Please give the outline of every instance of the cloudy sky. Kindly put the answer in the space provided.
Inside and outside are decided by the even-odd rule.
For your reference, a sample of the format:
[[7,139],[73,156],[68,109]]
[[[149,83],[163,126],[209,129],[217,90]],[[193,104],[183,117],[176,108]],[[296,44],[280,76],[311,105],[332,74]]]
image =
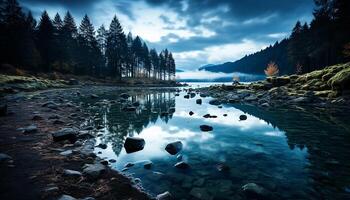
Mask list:
[[74,15],[78,24],[84,14],[88,14],[96,27],[102,24],[108,27],[113,16],[117,15],[127,34],[130,30],[134,36],[139,35],[147,42],[149,47],[159,50],[166,48],[173,52],[178,69],[192,70],[209,63],[217,64],[238,59],[245,55],[259,50],[287,36],[297,20],[309,22],[312,18],[313,0],[19,0],[22,6],[32,11],[37,18],[46,9],[52,18],[57,11],[62,15],[68,10]]

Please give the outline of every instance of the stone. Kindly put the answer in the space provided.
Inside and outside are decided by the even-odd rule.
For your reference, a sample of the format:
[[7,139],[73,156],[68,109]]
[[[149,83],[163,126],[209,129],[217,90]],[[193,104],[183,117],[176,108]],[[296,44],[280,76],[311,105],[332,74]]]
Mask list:
[[95,94],[91,94],[90,97],[94,99],[98,98],[99,96]]
[[23,133],[26,134],[34,133],[38,131],[38,129],[36,125],[34,124],[31,125],[27,127],[19,129],[22,130]]
[[143,149],[145,144],[145,140],[141,138],[133,137],[129,137],[125,139],[124,147],[127,153],[131,153],[139,151]]
[[107,171],[105,166],[99,163],[94,163],[96,164],[85,164],[83,167],[83,174],[87,176],[89,178],[93,179],[97,179]]
[[34,121],[39,120],[43,120],[43,117],[40,115],[34,115],[32,118],[32,120],[36,120]]
[[268,103],[264,103],[260,105],[263,107],[270,107],[270,104]]
[[49,116],[48,120],[49,119],[59,119],[61,117],[59,115],[56,114]]
[[188,94],[183,96],[185,97],[183,98],[189,99],[190,97]]
[[80,154],[83,156],[88,157],[96,157],[95,152],[94,154],[94,149],[96,141],[95,139],[89,139],[87,140],[86,140],[83,146],[80,150]]
[[242,121],[247,119],[247,116],[245,115],[241,115],[240,114],[239,119]]
[[100,143],[100,144],[95,147],[97,147],[102,149],[106,149],[107,148],[107,144]]
[[190,195],[196,198],[196,199],[203,200],[211,200],[214,198],[211,196],[210,195],[205,188],[201,188],[195,187],[196,188],[192,188],[191,192],[190,190]]
[[57,199],[59,200],[77,200],[77,199],[69,195],[63,195],[59,198]]
[[115,163],[117,161],[114,159],[109,159],[110,164],[111,163]]
[[100,161],[101,164],[106,166],[107,164],[108,166],[108,161],[107,160],[104,160]]
[[176,158],[178,161],[181,161],[183,157],[180,153]]
[[173,142],[168,144],[167,145],[165,149],[169,154],[174,155],[178,153],[178,152],[182,150],[183,145],[181,141],[175,141],[177,142]]
[[190,97],[193,98],[197,95],[196,94],[192,92],[191,94],[190,92]]
[[95,198],[91,197],[87,197],[80,199],[81,200],[97,200]]
[[79,131],[77,137],[79,139],[90,139],[95,137],[88,131],[84,130],[83,131]]
[[230,167],[227,165],[223,163],[220,163],[216,165],[217,170],[220,172],[226,172],[230,171]]
[[8,114],[7,113],[8,108],[7,104],[0,104],[0,116],[4,116]]
[[196,104],[202,104],[202,99],[197,99],[196,102]]
[[73,154],[73,151],[71,150],[68,150],[61,152],[60,155],[65,156],[69,156]]
[[189,114],[191,116],[195,113],[192,111],[190,111]]
[[132,105],[135,107],[139,107],[140,106],[140,102],[136,101],[137,102],[133,102]]
[[209,101],[209,104],[212,105],[219,105],[222,103],[220,101],[216,99],[213,99]]
[[224,117],[227,117],[227,114],[223,114]]
[[75,79],[71,78],[72,79],[69,79],[68,85],[79,85],[79,81]]
[[200,97],[204,98],[208,96],[207,94],[202,93],[201,92]]
[[179,169],[188,169],[190,167],[189,164],[183,161],[176,163],[174,166]]
[[147,169],[151,169],[153,165],[154,164],[150,161],[148,161],[144,164],[144,168]]
[[241,188],[244,194],[249,198],[260,198],[266,196],[267,196],[267,191],[262,187],[254,183],[249,183],[247,184],[246,184]]
[[214,130],[212,129],[214,128],[208,125],[200,125],[200,127],[201,131],[206,132]]
[[131,112],[136,111],[136,107],[130,106],[128,106],[121,109],[124,111],[126,111]]
[[174,198],[171,194],[170,192],[166,191],[166,192],[159,194],[156,196],[156,200],[173,200]]
[[61,130],[54,132],[51,134],[53,138],[54,141],[56,142],[66,140],[75,141],[77,137],[77,131],[75,129],[71,128],[62,128]]
[[13,159],[12,158],[12,157],[6,154],[2,153],[0,153],[0,163],[5,162]]
[[130,96],[130,95],[126,93],[122,93],[121,95],[120,93],[120,97],[124,99],[128,99]]
[[128,168],[134,166],[134,163],[130,163],[130,162],[124,165],[126,166],[123,166]]
[[63,173],[64,176],[70,177],[77,178],[82,176],[82,173],[78,171],[73,170],[65,169]]
[[200,178],[196,180],[193,182],[194,187],[195,186],[200,187],[204,185],[205,181],[205,179],[204,178]]

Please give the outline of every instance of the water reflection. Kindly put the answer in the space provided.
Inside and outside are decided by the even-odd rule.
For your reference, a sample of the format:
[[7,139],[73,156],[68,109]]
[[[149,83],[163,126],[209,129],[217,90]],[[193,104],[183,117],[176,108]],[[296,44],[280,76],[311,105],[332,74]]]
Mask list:
[[[306,199],[335,198],[344,199],[349,197],[347,191],[350,184],[349,175],[350,158],[349,137],[349,123],[344,123],[347,114],[343,112],[343,117],[335,113],[294,111],[288,110],[271,111],[261,110],[251,106],[237,105],[225,105],[221,108],[208,104],[209,98],[205,98],[202,105],[198,105],[195,101],[198,97],[187,99],[183,98],[184,92],[177,96],[175,92],[154,90],[146,92],[139,90],[130,92],[131,96],[125,103],[119,96],[122,91],[110,91],[100,99],[94,100],[86,99],[84,106],[96,116],[87,122],[100,128],[98,142],[108,144],[107,150],[96,148],[96,152],[102,152],[101,156],[118,160],[111,166],[119,170],[124,169],[126,163],[131,162],[137,164],[124,172],[142,179],[142,186],[148,191],[155,194],[169,190],[178,199],[244,199],[246,198],[241,192],[242,185],[253,182],[262,186],[271,193],[269,198],[276,199]],[[184,148],[180,153],[185,161],[191,165],[191,170],[179,170],[173,167],[177,160],[176,156],[169,155],[164,149],[167,144],[178,140],[182,141]],[[144,150],[135,153],[127,154],[123,148],[124,139],[128,136],[136,136],[145,139],[146,143]],[[122,109],[127,105],[131,106],[135,101],[140,103],[135,112],[127,112]],[[201,132],[198,127],[204,123],[214,127],[213,132]],[[230,171],[222,172],[217,170],[217,165],[223,163],[229,167]],[[152,161],[153,165],[151,170],[144,169],[143,163],[147,161]],[[247,113],[248,117],[247,121],[239,121],[239,115]],[[173,107],[177,107],[174,114],[163,114]],[[206,114],[216,115],[218,118],[202,118]],[[189,110],[194,112],[193,116],[188,115]],[[198,193],[203,196],[199,198]]]

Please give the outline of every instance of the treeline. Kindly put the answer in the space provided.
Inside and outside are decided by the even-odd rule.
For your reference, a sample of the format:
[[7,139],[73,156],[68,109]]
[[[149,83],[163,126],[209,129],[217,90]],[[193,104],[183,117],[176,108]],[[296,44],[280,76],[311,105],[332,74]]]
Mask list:
[[229,62],[219,65],[206,67],[205,70],[216,72],[239,72],[257,74],[263,74],[265,69],[269,62],[275,62],[279,67],[280,74],[304,73],[323,68],[330,65],[350,61],[350,0],[315,0],[316,8],[314,11],[314,18],[310,24],[302,23],[298,21],[292,31],[291,36],[260,51],[246,56],[241,59],[234,62]]
[[111,22],[108,31],[103,25],[99,27],[96,32],[88,16],[86,14],[78,28],[73,17],[68,11],[62,19],[58,12],[52,20],[46,11],[43,12],[38,24],[30,12],[25,14],[16,0],[6,0],[1,2],[0,7],[0,63],[7,63],[23,69],[35,72],[51,72],[55,71],[63,73],[69,73],[79,75],[86,75],[98,77],[111,77],[119,80],[124,77],[139,78],[151,78],[161,80],[173,80],[175,76],[175,61],[171,53],[166,49],[162,51],[158,54],[155,49],[149,49],[146,44],[139,36],[133,37],[131,33],[126,36],[120,23],[116,15]]

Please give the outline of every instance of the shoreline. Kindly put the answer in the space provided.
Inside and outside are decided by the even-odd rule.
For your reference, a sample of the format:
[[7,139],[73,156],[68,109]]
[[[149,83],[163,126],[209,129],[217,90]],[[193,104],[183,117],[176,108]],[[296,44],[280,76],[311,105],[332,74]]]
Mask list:
[[[7,102],[7,115],[1,116],[0,131],[0,153],[11,157],[5,159],[1,159],[0,170],[4,175],[1,180],[1,199],[58,199],[66,195],[82,199],[89,197],[100,199],[152,199],[150,195],[143,191],[141,185],[137,183],[131,178],[119,173],[108,166],[109,161],[103,160],[93,153],[95,146],[94,135],[90,133],[91,128],[80,126],[85,118],[89,117],[89,113],[84,112],[77,103],[66,98],[67,95],[79,95],[79,89],[70,88],[61,90],[52,89],[34,92],[22,93],[6,96]],[[70,141],[70,137],[59,141],[54,141],[52,134],[65,129],[71,129],[74,133],[76,142]],[[23,191],[22,195],[18,195],[17,191]]]

